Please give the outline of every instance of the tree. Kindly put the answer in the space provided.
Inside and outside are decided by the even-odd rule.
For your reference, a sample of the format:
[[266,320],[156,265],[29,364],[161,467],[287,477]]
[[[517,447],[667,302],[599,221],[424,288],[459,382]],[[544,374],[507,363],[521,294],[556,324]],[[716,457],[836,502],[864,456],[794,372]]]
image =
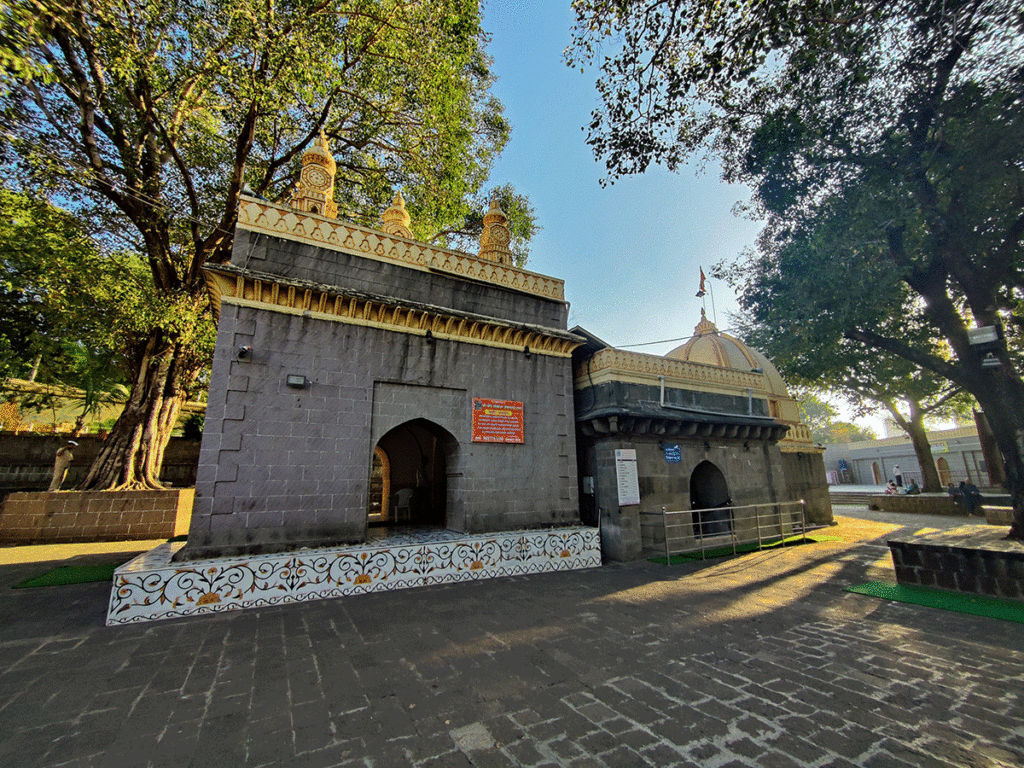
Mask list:
[[[725,180],[745,182],[755,189],[750,212],[768,219],[752,261],[751,291],[740,299],[747,310],[771,316],[770,301],[782,305],[775,330],[846,341],[898,357],[955,383],[975,397],[988,416],[1005,462],[1015,517],[1009,537],[1024,538],[1024,383],[1005,344],[982,350],[971,344],[968,326],[1005,328],[1014,344],[1024,319],[1019,312],[1024,242],[1024,53],[1018,4],[1007,0],[950,0],[946,1],[800,0],[786,5],[747,0],[726,4],[672,0],[653,3],[578,1],[574,63],[610,40],[620,45],[603,61],[598,88],[604,102],[591,125],[590,141],[614,175],[642,171],[651,160],[673,167],[696,152],[708,152],[722,159]],[[917,333],[946,346],[946,355],[911,343]],[[797,293],[793,283],[817,286],[809,296]]]
[[[43,201],[0,187],[0,219],[7,223],[0,231],[0,347],[0,391],[23,407],[45,409],[67,398],[67,386],[80,390],[81,410],[77,427],[126,381],[119,334],[139,312],[138,293],[130,279],[143,265],[124,256],[103,256],[81,220]],[[30,378],[40,386],[28,390],[3,387],[5,378]]]
[[477,0],[379,0],[303,0],[282,4],[246,0],[130,2],[126,0],[16,0],[0,12],[0,114],[12,151],[1,157],[27,187],[56,198],[101,229],[107,250],[134,250],[146,266],[146,310],[125,336],[131,390],[125,408],[81,487],[155,487],[163,452],[184,397],[208,362],[211,320],[202,277],[202,265],[229,259],[239,196],[244,186],[269,199],[287,200],[296,181],[302,152],[324,130],[337,160],[336,198],[342,217],[375,224],[397,187],[405,195],[417,237],[428,239],[441,230],[465,231],[492,163],[508,138],[509,127],[489,90],[492,82]]
[[834,444],[865,441],[875,439],[876,435],[869,428],[862,428],[852,423],[837,420],[838,414],[834,407],[813,392],[809,390],[800,395],[800,404],[801,420],[809,426],[813,440],[820,444]]

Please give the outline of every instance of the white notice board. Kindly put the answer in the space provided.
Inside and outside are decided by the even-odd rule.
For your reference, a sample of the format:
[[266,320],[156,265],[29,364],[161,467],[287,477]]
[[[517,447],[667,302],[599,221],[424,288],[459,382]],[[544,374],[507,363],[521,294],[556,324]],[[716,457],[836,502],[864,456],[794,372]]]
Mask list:
[[616,471],[618,491],[618,506],[635,505],[640,503],[636,453],[635,449],[617,449],[615,453]]

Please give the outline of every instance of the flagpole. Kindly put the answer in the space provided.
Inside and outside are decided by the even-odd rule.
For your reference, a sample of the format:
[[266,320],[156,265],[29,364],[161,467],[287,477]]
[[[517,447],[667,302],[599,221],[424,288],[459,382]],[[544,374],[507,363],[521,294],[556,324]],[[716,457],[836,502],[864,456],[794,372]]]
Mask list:
[[709,290],[711,298],[712,303],[713,321],[717,328],[717,313],[715,307],[713,288],[709,283]]

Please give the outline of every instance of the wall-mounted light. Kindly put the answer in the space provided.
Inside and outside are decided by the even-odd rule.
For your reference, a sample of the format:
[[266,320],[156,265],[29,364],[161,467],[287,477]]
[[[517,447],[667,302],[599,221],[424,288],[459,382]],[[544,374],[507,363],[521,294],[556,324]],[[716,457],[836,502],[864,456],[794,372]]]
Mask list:
[[743,450],[749,452],[750,448],[749,446],[749,442],[745,441],[744,440],[743,446]]
[[705,451],[710,451],[711,449],[710,443],[706,440],[704,440],[703,445]]
[[237,353],[238,359],[246,359],[250,357],[252,351],[252,347],[248,345],[243,345],[238,348]]
[[525,357],[530,358],[532,354],[528,345],[527,345],[525,346],[524,347],[524,353]]
[[307,383],[306,377],[302,375],[288,374],[286,377],[286,383],[288,387],[301,389],[306,387]]
[[435,338],[432,333],[431,329],[427,329],[425,335],[425,340],[427,344],[432,344],[435,342]]

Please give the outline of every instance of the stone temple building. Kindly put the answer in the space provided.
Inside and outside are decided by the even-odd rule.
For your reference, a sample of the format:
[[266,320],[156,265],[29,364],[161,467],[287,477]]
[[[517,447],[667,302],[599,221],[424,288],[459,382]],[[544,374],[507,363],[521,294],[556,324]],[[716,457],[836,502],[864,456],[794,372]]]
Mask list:
[[290,206],[242,198],[230,263],[205,268],[218,319],[218,335],[188,543],[175,559],[256,554],[365,541],[371,525],[396,523],[434,527],[470,534],[579,524],[574,429],[571,353],[581,340],[566,331],[567,311],[562,281],[515,267],[510,256],[507,217],[494,205],[486,216],[479,255],[438,248],[413,239],[402,196],[397,194],[379,230],[337,220],[333,196],[335,164],[323,138],[304,155],[300,181]]
[[[574,353],[577,441],[583,520],[600,521],[603,557],[618,560],[637,559],[645,549],[657,551],[663,544],[661,510],[670,512],[804,500],[808,524],[830,524],[832,515],[822,457],[823,448],[813,444],[808,427],[800,423],[799,407],[777,370],[766,357],[718,328],[703,313],[691,339],[663,357],[612,348],[580,327],[572,330],[587,340]],[[706,534],[727,534],[736,523],[724,510],[693,514],[692,523]],[[634,498],[623,499],[619,470],[624,458],[635,468]]]
[[[414,240],[402,195],[396,195],[378,230],[338,220],[333,200],[335,165],[324,137],[304,154],[300,179],[289,206],[242,198],[230,263],[205,268],[218,319],[218,335],[188,543],[175,560],[247,555],[365,542],[372,528],[400,524],[472,534],[572,526],[600,521],[603,557],[630,560],[657,542],[643,537],[644,512],[807,499],[811,520],[831,520],[820,449],[814,446],[782,379],[769,361],[702,318],[692,339],[663,358],[613,349],[581,328],[569,333],[562,281],[513,266],[506,217],[495,205],[486,216],[478,255],[439,248]],[[617,473],[624,450],[636,458],[638,499],[624,504]],[[711,511],[700,516],[704,523],[724,524]]]
[[[485,216],[479,252],[474,255],[417,242],[400,193],[375,229],[337,219],[333,200],[335,164],[324,137],[302,156],[301,176],[289,205],[248,197],[240,201],[231,260],[204,268],[219,325],[188,540],[167,542],[116,570],[106,623],[114,625],[482,578],[598,567],[604,559],[631,560],[658,543],[656,527],[639,523],[647,511],[687,509],[703,531],[726,535],[741,524],[720,507],[806,498],[815,521],[831,519],[821,457],[798,422],[796,405],[771,363],[703,320],[693,340],[663,358],[614,350],[582,329],[568,330],[563,282],[513,265],[506,215],[494,204]],[[628,457],[634,475],[619,472]]]

